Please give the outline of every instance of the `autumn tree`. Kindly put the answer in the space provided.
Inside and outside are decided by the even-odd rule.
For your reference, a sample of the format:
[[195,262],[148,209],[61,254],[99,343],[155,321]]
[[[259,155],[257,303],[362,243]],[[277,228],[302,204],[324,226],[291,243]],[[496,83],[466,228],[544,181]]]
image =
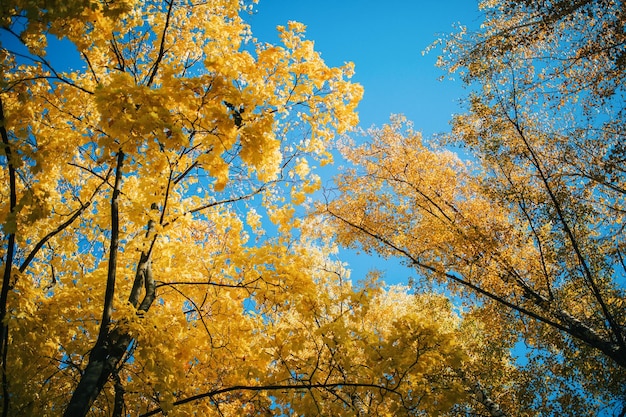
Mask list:
[[[519,400],[541,413],[580,415],[607,410],[624,415],[626,351],[624,304],[624,223],[626,184],[624,159],[623,100],[624,13],[621,2],[603,1],[526,2],[513,1],[482,1],[485,20],[478,33],[464,30],[445,40],[441,64],[472,86],[467,112],[452,119],[453,132],[440,140],[427,143],[401,118],[395,118],[386,126],[369,132],[369,141],[356,149],[348,145],[344,154],[358,167],[345,173],[338,181],[339,196],[324,209],[336,221],[338,238],[345,244],[404,258],[427,278],[444,284],[471,304],[471,314],[483,315],[494,338],[510,348],[524,344],[529,357],[520,363],[527,391]],[[471,162],[463,161],[444,146],[457,145]]]
[[[475,385],[468,391],[467,379],[506,380],[512,371],[506,350],[489,354],[501,365],[493,372],[480,367],[483,338],[467,339],[483,332],[472,320],[461,320],[445,298],[430,294],[410,295],[403,289],[387,289],[373,278],[353,287],[343,265],[332,258],[333,246],[325,226],[293,216],[297,205],[320,186],[313,166],[330,161],[327,145],[334,137],[356,125],[355,107],[361,95],[360,87],[351,83],[352,67],[328,68],[304,36],[304,26],[295,22],[279,28],[280,46],[255,41],[243,19],[250,6],[237,1],[98,1],[47,2],[45,9],[25,0],[0,4],[2,39],[0,47],[0,132],[2,143],[0,214],[3,260],[0,299],[2,391],[2,415],[204,415],[456,415],[492,403],[488,392]],[[76,52],[70,67],[47,44],[57,36],[64,49]],[[469,394],[482,393],[478,403]]]
[[[424,303],[395,312],[393,321],[376,320],[394,303],[373,286],[353,290],[336,283],[340,278],[298,231],[293,205],[319,186],[311,165],[329,160],[326,143],[356,123],[355,107],[362,91],[349,81],[352,67],[328,68],[295,22],[279,29],[281,46],[255,42],[241,16],[247,10],[237,1],[53,2],[40,9],[31,2],[3,2],[2,7],[1,119],[3,184],[1,195],[3,277],[1,299],[2,415],[151,415],[168,413],[209,415],[274,414],[289,410],[302,414],[355,414],[368,410],[395,415],[444,412],[464,391],[451,373],[464,357],[453,338],[453,321],[427,322]],[[54,36],[63,38],[63,48],[75,48],[80,70],[73,70],[49,53],[47,43]],[[270,220],[280,232],[275,238],[262,235]],[[434,375],[451,374],[449,379],[433,380]],[[452,316],[442,302],[442,315]]]

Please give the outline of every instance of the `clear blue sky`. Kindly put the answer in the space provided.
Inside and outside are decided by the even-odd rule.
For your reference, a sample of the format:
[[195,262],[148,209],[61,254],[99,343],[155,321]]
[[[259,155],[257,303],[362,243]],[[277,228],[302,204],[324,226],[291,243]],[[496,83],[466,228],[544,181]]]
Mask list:
[[[364,86],[365,93],[358,110],[363,128],[386,123],[391,114],[405,114],[426,137],[436,133],[448,131],[451,115],[460,111],[459,99],[467,93],[459,83],[448,80],[437,81],[445,72],[435,67],[437,49],[424,56],[421,52],[439,37],[452,32],[458,22],[471,28],[481,24],[476,0],[392,0],[386,1],[358,0],[260,0],[253,16],[245,17],[252,27],[253,36],[262,41],[278,43],[275,27],[294,20],[307,25],[307,38],[315,41],[315,48],[329,66],[337,66],[349,61],[354,62],[356,71],[354,80]],[[410,276],[415,276],[415,272],[404,267],[396,260],[386,261],[372,255],[358,255],[353,251],[341,251],[342,260],[349,263],[353,280],[362,279],[371,268],[385,271],[385,282],[406,284]],[[323,184],[331,178],[323,178]]]
[[444,73],[435,67],[436,50],[423,57],[422,51],[440,35],[452,32],[454,23],[459,22],[470,27],[479,24],[479,13],[476,0],[390,0],[386,1],[360,0],[260,0],[256,8],[256,14],[245,19],[252,25],[253,36],[263,41],[277,42],[275,27],[293,20],[307,24],[307,38],[315,41],[316,48],[328,65],[336,66],[348,61],[354,62],[356,67],[355,80],[364,86],[365,94],[359,110],[363,127],[384,124],[392,113],[402,113],[415,123],[416,128],[427,135],[446,130],[451,114],[458,110],[456,102],[463,92],[459,83],[436,81]]

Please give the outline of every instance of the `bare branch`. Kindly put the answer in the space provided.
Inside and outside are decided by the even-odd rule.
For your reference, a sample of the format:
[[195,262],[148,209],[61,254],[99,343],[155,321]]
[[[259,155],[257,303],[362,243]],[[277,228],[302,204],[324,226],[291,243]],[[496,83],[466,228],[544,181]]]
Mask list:
[[[382,385],[366,383],[357,383],[342,382],[338,383],[317,383],[285,384],[274,384],[258,386],[239,385],[215,390],[208,392],[196,395],[174,402],[173,406],[181,405],[200,400],[208,397],[210,398],[222,394],[235,391],[273,391],[325,389],[334,389],[346,387],[369,388],[391,393],[395,394],[401,397],[402,395],[395,390]],[[140,415],[139,417],[148,417],[164,412],[160,407]]]

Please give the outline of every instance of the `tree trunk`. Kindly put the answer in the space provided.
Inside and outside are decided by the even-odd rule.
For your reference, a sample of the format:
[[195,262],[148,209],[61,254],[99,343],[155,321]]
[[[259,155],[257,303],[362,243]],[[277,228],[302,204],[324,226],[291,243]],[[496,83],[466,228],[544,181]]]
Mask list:
[[85,416],[111,374],[113,370],[121,358],[116,358],[111,355],[111,349],[115,347],[109,330],[111,319],[115,286],[118,248],[119,242],[119,199],[122,177],[122,170],[124,159],[124,152],[120,149],[118,153],[115,182],[111,200],[111,236],[108,267],[107,281],[103,311],[98,338],[89,356],[89,362],[64,413],[64,417],[74,417]]
[[[4,271],[2,281],[2,287],[0,291],[0,355],[2,378],[2,417],[8,417],[10,397],[9,392],[7,370],[8,338],[9,328],[6,322],[7,307],[9,290],[11,285],[10,281],[14,258],[16,242],[16,234],[17,224],[15,224],[12,231],[8,233],[6,257],[4,261]],[[12,153],[6,129],[4,125],[5,121],[3,109],[3,104],[0,97],[0,134],[4,149],[9,177],[10,207],[10,214],[15,216],[15,210],[17,203],[17,196],[15,168],[12,159]],[[15,218],[8,220],[16,222]]]

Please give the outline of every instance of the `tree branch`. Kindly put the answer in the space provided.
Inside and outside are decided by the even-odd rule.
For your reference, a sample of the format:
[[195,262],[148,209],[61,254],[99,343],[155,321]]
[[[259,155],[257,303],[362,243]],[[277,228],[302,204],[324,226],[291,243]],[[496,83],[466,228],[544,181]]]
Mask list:
[[501,410],[500,406],[489,397],[487,393],[478,381],[471,388],[474,395],[475,399],[485,407],[488,411],[491,417],[506,417],[506,413]]
[[10,281],[16,247],[16,240],[17,221],[16,216],[17,192],[15,166],[12,160],[12,152],[5,125],[5,121],[2,98],[0,96],[0,132],[6,160],[9,177],[10,208],[9,213],[9,222],[15,222],[10,226],[13,230],[9,231],[8,236],[2,284],[2,288],[0,292],[0,359],[2,366],[2,380],[3,406],[2,417],[8,417],[10,397],[8,386],[7,365],[8,335],[9,329],[6,321],[8,294],[11,286]]
[[174,3],[174,0],[170,0],[168,5],[168,9],[164,26],[161,38],[159,50],[158,55],[155,60],[152,66],[150,75],[148,80],[146,84],[149,88],[153,82],[158,71],[160,63],[163,58],[165,50],[165,40],[173,7]]
[[122,177],[123,162],[125,157],[124,152],[120,149],[117,156],[117,162],[115,182],[111,202],[111,234],[109,254],[107,280],[104,303],[98,342],[104,343],[109,331],[109,327],[113,308],[113,304],[116,276],[118,248],[119,246],[119,199]]
[[64,417],[70,417],[85,416],[115,367],[110,364],[115,361],[110,352],[118,346],[113,341],[109,329],[112,311],[116,277],[117,260],[119,241],[119,199],[122,177],[123,164],[125,155],[121,148],[118,150],[115,181],[111,201],[111,235],[108,266],[107,280],[103,310],[98,337],[89,356],[89,361],[64,413]]
[[47,241],[62,231],[73,223],[86,209],[90,207],[93,199],[104,184],[108,182],[108,178],[104,178],[102,183],[97,186],[88,202],[82,204],[69,219],[50,232],[39,241],[33,248],[19,268],[19,272],[24,272],[32,260]]
[[[561,331],[599,350],[622,367],[626,367],[626,359],[618,345],[604,339],[593,330],[563,310],[556,310],[551,312],[565,324],[560,323],[507,300],[503,297],[488,291],[452,273],[443,271],[416,258],[407,250],[396,245],[391,241],[368,230],[333,212],[327,207],[327,213],[344,223],[390,248],[410,260],[415,266],[446,278],[515,311]],[[547,312],[546,307],[537,302],[537,306]]]
[[500,103],[504,111],[505,116],[512,125],[528,151],[530,155],[530,160],[537,171],[544,187],[557,214],[557,218],[574,250],[577,259],[583,271],[584,276],[607,321],[609,326],[622,350],[626,350],[626,341],[623,336],[621,328],[617,323],[605,302],[602,296],[576,238],[570,227],[560,202],[558,200],[551,186],[534,149],[531,145],[519,121],[517,105],[515,100],[516,96],[515,87],[513,87],[513,108],[514,116],[509,115],[505,108],[503,103]]
[[[251,391],[255,392],[260,391],[295,390],[330,389],[346,387],[367,388],[376,389],[385,392],[393,393],[401,397],[401,394],[394,390],[382,385],[363,383],[346,383],[321,383],[299,384],[273,384],[261,386],[235,385],[235,386],[219,389],[196,395],[180,400],[174,402],[173,406],[181,405],[200,400],[209,397],[213,397],[220,394],[236,391]],[[160,407],[140,415],[139,417],[148,417],[164,412]]]

